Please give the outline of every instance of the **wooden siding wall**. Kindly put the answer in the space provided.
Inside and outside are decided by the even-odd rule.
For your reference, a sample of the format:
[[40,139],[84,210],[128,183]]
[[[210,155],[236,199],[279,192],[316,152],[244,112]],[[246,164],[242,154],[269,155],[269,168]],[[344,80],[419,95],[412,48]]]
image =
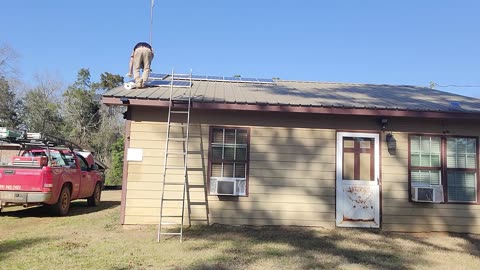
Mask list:
[[[262,225],[293,225],[335,227],[335,166],[336,130],[379,132],[379,119],[374,117],[358,117],[276,113],[255,113],[249,112],[223,113],[203,111],[192,113],[189,165],[190,201],[195,203],[189,207],[189,215],[193,223],[206,223],[207,217],[210,223]],[[441,134],[448,129],[449,134],[479,136],[480,128],[472,128],[469,122],[432,120],[419,122],[414,119],[391,119],[386,132],[392,131],[397,141],[397,152],[392,156],[387,150],[384,132],[381,140],[382,204],[382,229],[389,231],[431,231],[480,232],[480,205],[440,204],[418,204],[408,202],[408,132],[417,132]],[[137,107],[132,109],[130,147],[144,149],[143,162],[129,162],[126,201],[125,224],[157,224],[159,219],[166,126],[166,110]],[[251,131],[249,197],[229,197],[207,196],[208,137],[210,125],[221,126],[247,126]],[[168,214],[178,211],[179,203],[169,203],[165,208]],[[181,190],[169,188],[166,196],[171,197],[180,194]],[[181,145],[171,145],[172,149],[181,150]],[[181,164],[181,159],[176,159],[169,164]],[[178,171],[178,180],[182,181],[182,172]],[[181,129],[173,132],[181,137]]]
[[[388,231],[420,232],[429,231],[442,231],[466,233],[480,233],[480,204],[452,204],[454,203],[443,204],[421,203],[409,202],[408,185],[408,133],[402,132],[392,132],[397,142],[397,152],[392,156],[388,151],[386,144],[382,148],[382,183],[383,207],[382,226],[383,230]],[[450,122],[447,126],[441,127],[447,123],[440,125],[433,125],[428,128],[429,124],[424,122],[415,124],[402,121],[396,127],[400,129],[408,130],[413,133],[417,133],[421,132],[441,135],[444,130],[448,131],[447,135],[479,136],[480,132],[480,125],[464,122]],[[381,140],[385,141],[385,135],[384,133]]]

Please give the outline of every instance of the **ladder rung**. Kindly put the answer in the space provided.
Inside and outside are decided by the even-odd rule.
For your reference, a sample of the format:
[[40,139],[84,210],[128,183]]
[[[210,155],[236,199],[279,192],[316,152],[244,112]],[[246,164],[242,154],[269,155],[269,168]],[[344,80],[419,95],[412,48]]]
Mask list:
[[205,188],[205,185],[188,185],[189,188]]
[[171,113],[186,114],[190,113],[187,111],[173,110],[172,109]]
[[165,222],[163,222],[162,220],[161,225],[182,225],[180,223],[176,222],[167,222],[169,221]]
[[185,169],[185,167],[183,166],[167,166],[166,169],[179,169],[177,170],[181,169]]
[[168,185],[183,185],[186,183],[184,182],[166,182],[163,184]]
[[190,221],[208,221],[208,219],[190,219]]
[[208,203],[204,202],[190,202],[189,205],[205,205]]
[[185,127],[188,125],[186,123],[182,123],[172,122],[168,125],[173,126],[178,126]]
[[162,218],[180,218],[183,216],[179,215],[163,215]]
[[168,140],[173,141],[185,141],[188,139],[186,138],[168,138]]
[[180,235],[183,233],[162,233],[164,232],[160,233],[160,235]]
[[187,154],[186,152],[167,152],[167,155],[174,155],[183,156]]

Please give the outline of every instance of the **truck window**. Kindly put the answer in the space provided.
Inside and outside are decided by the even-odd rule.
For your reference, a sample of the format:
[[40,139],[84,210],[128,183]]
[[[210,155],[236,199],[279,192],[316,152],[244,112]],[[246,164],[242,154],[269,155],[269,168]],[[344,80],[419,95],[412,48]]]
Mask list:
[[82,156],[78,155],[77,156],[78,160],[79,160],[81,171],[88,171],[89,166],[88,165],[88,164],[84,158]]
[[[65,166],[69,163],[68,162],[64,154],[61,152],[54,150],[50,150],[51,164],[51,166]],[[48,157],[48,155],[44,152],[48,150],[44,150],[38,151],[34,150],[32,151],[25,151],[22,156],[31,157]]]
[[52,152],[51,150],[50,155],[52,159],[52,166],[65,166],[66,164],[64,156],[61,153],[57,152]]

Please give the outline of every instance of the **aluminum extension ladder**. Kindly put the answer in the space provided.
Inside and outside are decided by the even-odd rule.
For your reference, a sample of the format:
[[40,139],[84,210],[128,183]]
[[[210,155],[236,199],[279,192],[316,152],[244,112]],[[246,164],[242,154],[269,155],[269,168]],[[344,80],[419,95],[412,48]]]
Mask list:
[[[163,181],[161,197],[160,214],[157,236],[157,242],[160,242],[162,235],[179,236],[181,243],[183,240],[183,227],[185,212],[185,200],[188,182],[188,151],[189,133],[191,106],[191,97],[192,75],[178,74],[175,75],[172,69],[169,96],[169,103],[165,149],[164,158]],[[184,79],[189,75],[190,83],[188,93],[184,93],[179,97],[173,97],[175,80],[175,76],[180,76]],[[181,213],[174,215],[164,213],[165,202],[181,202]],[[182,195],[178,197],[168,198],[165,193],[165,189],[174,186],[182,186],[183,190]],[[183,166],[177,166],[169,165],[169,159],[174,157],[183,158]],[[183,170],[183,179],[180,181],[172,180],[173,176],[168,173],[172,171],[177,172]],[[178,142],[183,143],[182,150],[170,150],[170,142]],[[177,128],[181,128],[182,137],[172,137],[171,127]],[[178,232],[167,231],[164,225],[179,225],[180,227]],[[171,118],[177,118],[174,123]],[[178,194],[178,191],[173,192]],[[179,218],[182,221],[178,222]],[[171,116],[176,115],[175,117]]]

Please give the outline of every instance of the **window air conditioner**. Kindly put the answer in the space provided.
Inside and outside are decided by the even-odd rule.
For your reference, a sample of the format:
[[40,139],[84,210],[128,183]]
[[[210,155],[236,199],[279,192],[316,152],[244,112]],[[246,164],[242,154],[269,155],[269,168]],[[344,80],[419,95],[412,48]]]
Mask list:
[[236,195],[235,192],[235,186],[236,182],[231,180],[217,180],[217,183],[215,187],[217,189],[212,192],[213,193],[217,195]]
[[438,203],[443,202],[443,187],[439,185],[440,186],[421,186],[413,187],[414,191],[413,197],[412,200],[417,202],[421,202]]

